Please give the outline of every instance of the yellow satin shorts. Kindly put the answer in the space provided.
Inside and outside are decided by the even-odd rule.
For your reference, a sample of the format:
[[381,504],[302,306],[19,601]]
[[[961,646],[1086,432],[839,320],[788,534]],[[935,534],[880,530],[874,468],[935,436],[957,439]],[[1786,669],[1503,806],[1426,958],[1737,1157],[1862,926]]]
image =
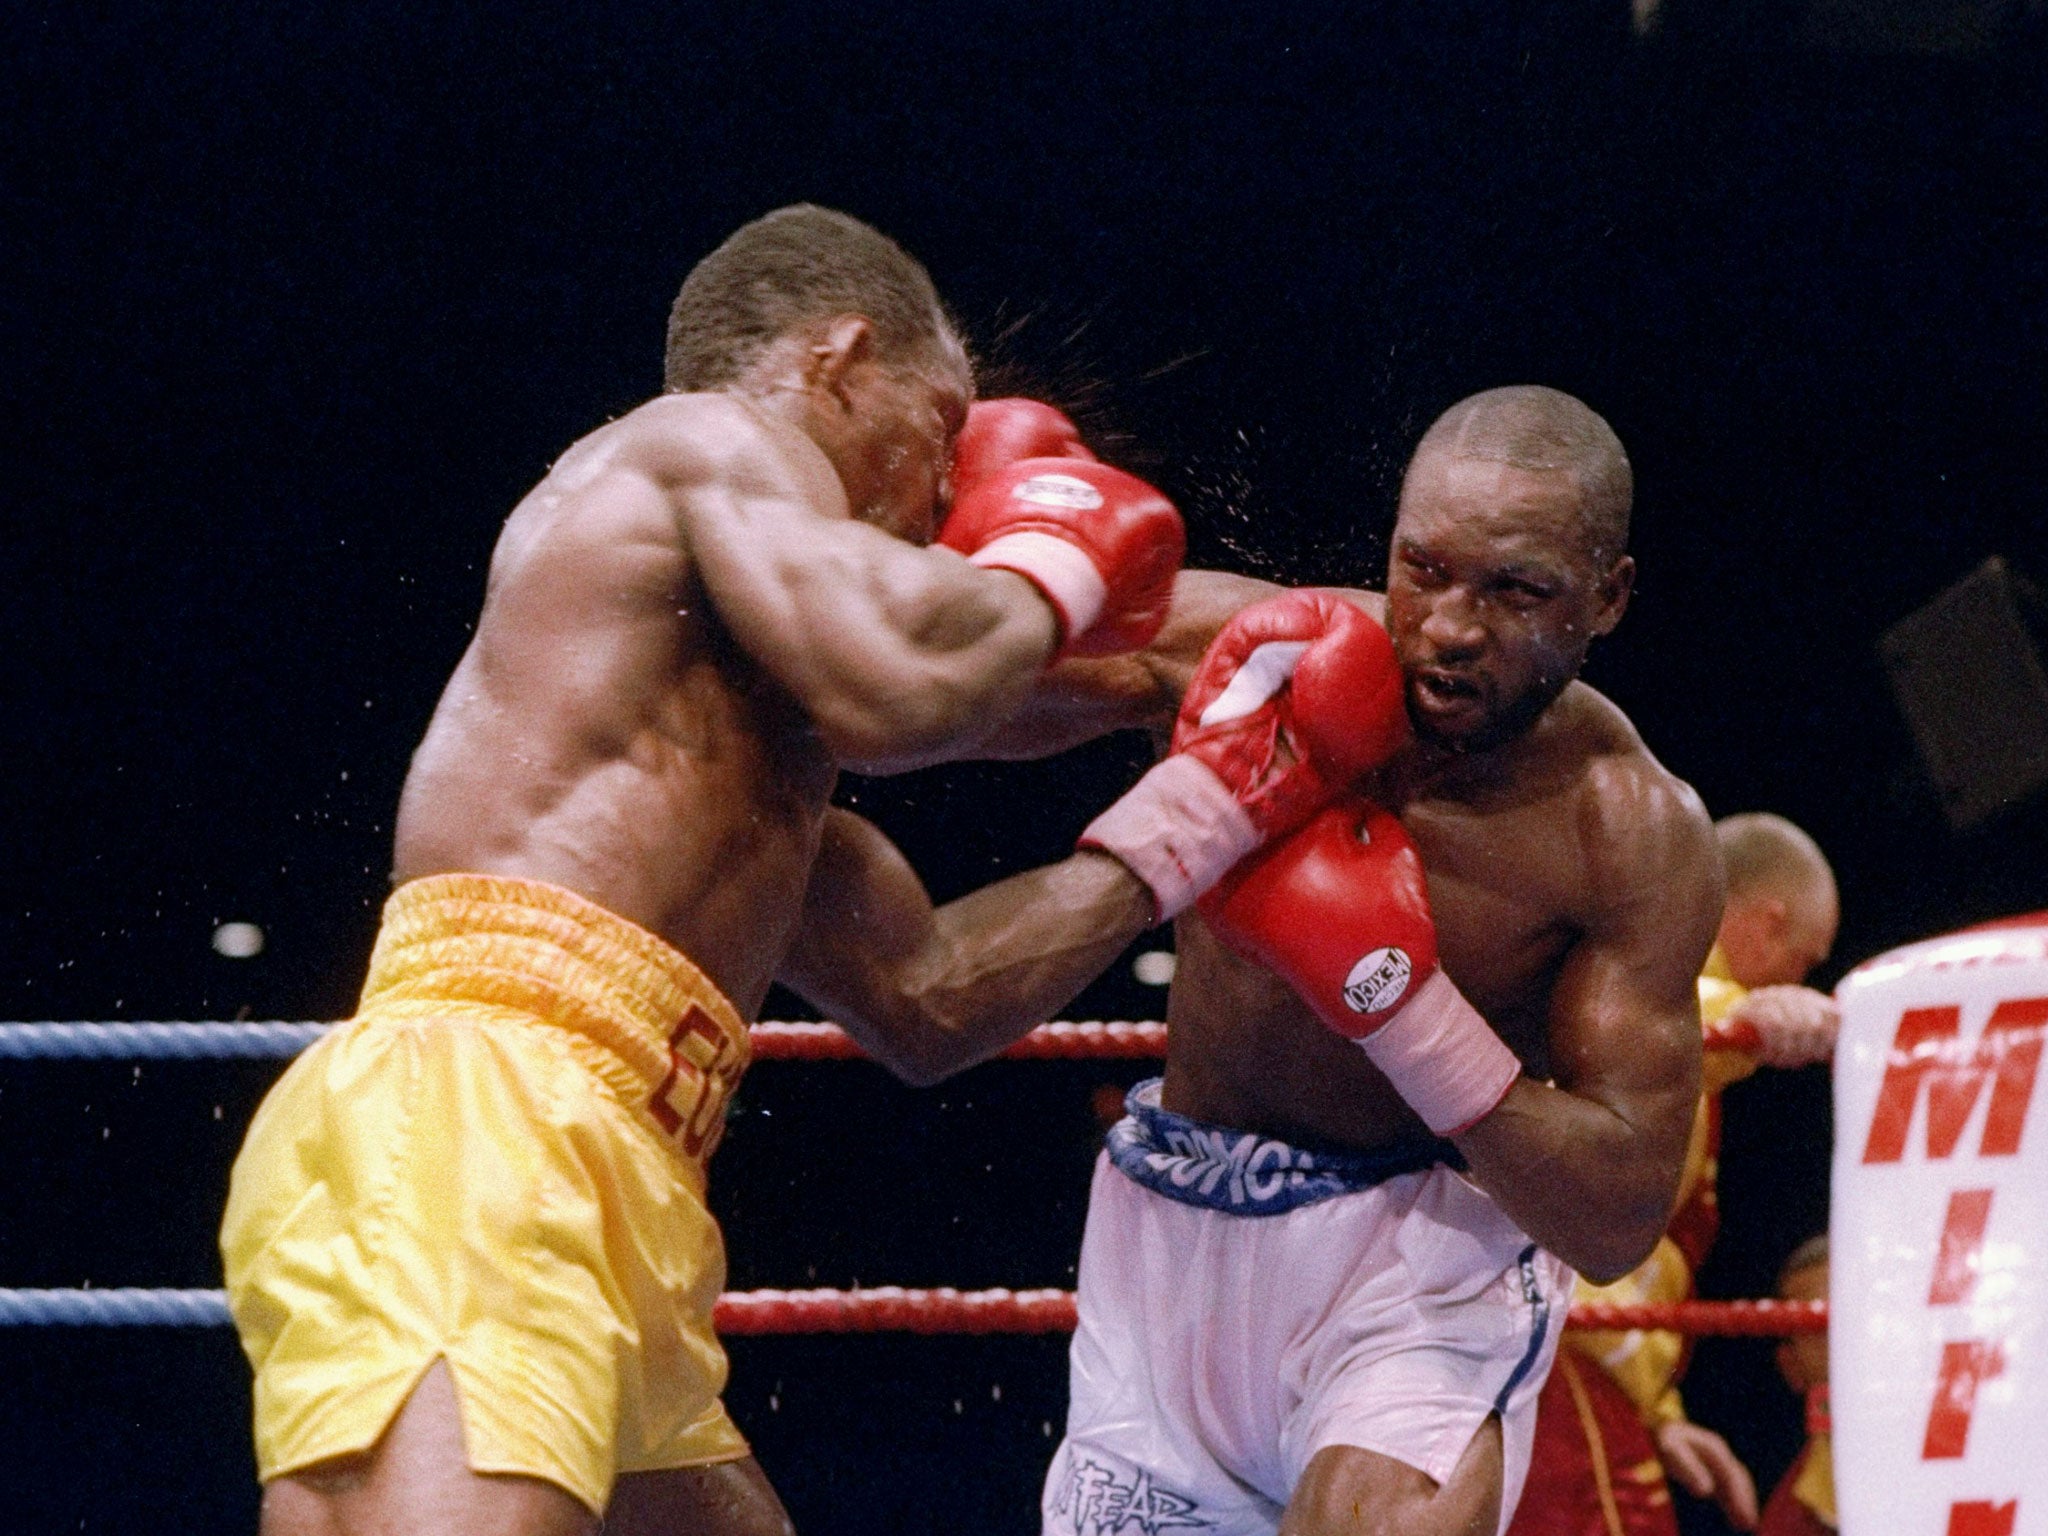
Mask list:
[[704,1205],[705,1167],[749,1052],[743,1021],[694,965],[652,934],[564,889],[515,879],[447,874],[405,884],[389,899],[359,1013],[300,1056],[263,1102],[235,1165],[221,1240],[230,1307],[254,1373],[258,1470],[266,1481],[336,1456],[371,1449],[433,1361],[446,1360],[459,1396],[470,1467],[547,1479],[602,1513],[617,1474],[735,1460],[749,1450],[719,1401],[728,1366],[711,1319],[726,1273],[721,1233]]

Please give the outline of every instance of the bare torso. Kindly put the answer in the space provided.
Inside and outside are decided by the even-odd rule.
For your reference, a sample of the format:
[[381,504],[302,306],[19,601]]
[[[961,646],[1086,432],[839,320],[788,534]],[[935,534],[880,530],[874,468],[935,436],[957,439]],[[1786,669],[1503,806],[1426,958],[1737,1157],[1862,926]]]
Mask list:
[[[1586,931],[1638,902],[1642,861],[1631,852],[1634,839],[1661,836],[1657,823],[1704,820],[1693,792],[1655,761],[1619,709],[1588,686],[1574,682],[1522,739],[1487,760],[1483,771],[1413,745],[1363,788],[1398,814],[1423,857],[1444,970],[1536,1076],[1570,1080],[1573,1065],[1552,1060],[1552,994],[1566,961]],[[1227,950],[1193,911],[1179,920],[1176,937],[1179,965],[1168,1003],[1170,1031],[1163,1104],[1198,1119],[1284,1138],[1368,1148],[1424,1133],[1420,1121],[1356,1046],[1327,1030],[1283,980]],[[1175,706],[1207,642],[1230,614],[1274,589],[1240,578],[1192,572],[1185,576],[1177,621],[1148,657],[1162,700]],[[1385,602],[1377,593],[1347,593],[1377,617]]]
[[444,693],[403,788],[393,870],[398,880],[457,870],[533,878],[565,886],[656,932],[694,960],[747,1017],[753,1016],[790,941],[834,780],[834,763],[792,696],[734,643],[710,604],[688,548],[673,487],[690,485],[703,460],[744,452],[774,456],[778,473],[814,481],[822,502],[840,494],[828,461],[806,442],[720,395],[663,397],[577,442],[509,518],[493,556],[487,600],[473,640]]
[[[1548,1017],[1551,985],[1586,913],[1600,898],[1584,837],[1617,779],[1664,775],[1613,706],[1583,685],[1574,685],[1517,759],[1517,771],[1477,783],[1404,781],[1412,756],[1370,788],[1399,816],[1423,856],[1444,970],[1537,1076],[1551,1075]],[[1164,1102],[1197,1118],[1280,1136],[1369,1148],[1421,1130],[1420,1122],[1359,1049],[1323,1026],[1283,980],[1226,950],[1195,913],[1178,925],[1179,968],[1170,1000],[1171,1042]]]

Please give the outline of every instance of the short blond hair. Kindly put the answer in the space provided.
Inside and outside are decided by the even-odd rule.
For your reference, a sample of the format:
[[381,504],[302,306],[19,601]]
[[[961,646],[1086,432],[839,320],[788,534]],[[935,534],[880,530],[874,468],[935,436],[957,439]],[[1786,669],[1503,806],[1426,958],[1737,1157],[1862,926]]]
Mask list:
[[1819,884],[1834,888],[1834,875],[1828,861],[1811,835],[1782,816],[1761,812],[1732,815],[1715,822],[1715,832],[1721,851],[1729,899],[1764,892],[1783,893]]

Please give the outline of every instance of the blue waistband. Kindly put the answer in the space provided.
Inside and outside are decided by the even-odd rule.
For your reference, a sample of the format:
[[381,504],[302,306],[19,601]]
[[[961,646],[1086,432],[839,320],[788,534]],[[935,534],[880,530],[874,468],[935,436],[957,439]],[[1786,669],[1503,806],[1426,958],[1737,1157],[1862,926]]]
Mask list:
[[1183,1203],[1244,1215],[1274,1215],[1334,1197],[1374,1187],[1393,1178],[1440,1165],[1463,1168],[1462,1158],[1450,1143],[1420,1137],[1369,1152],[1346,1149],[1308,1149],[1240,1130],[1210,1125],[1164,1110],[1159,1104],[1161,1078],[1139,1082],[1125,1098],[1126,1117],[1110,1129],[1105,1142],[1107,1155],[1120,1172],[1150,1190]]

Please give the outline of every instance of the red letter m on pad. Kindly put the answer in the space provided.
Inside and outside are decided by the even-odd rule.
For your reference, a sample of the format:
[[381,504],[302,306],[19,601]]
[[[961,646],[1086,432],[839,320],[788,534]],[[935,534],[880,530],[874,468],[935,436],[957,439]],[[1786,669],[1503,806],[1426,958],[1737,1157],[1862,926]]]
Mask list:
[[1960,1008],[1951,1006],[1906,1010],[1901,1019],[1885,1070],[1863,1158],[1864,1164],[1901,1161],[1923,1082],[1927,1089],[1927,1148],[1930,1159],[1947,1158],[1954,1150],[1988,1078],[1992,1081],[1990,1102],[1978,1154],[1984,1157],[2016,1154],[2042,1054],[2048,997],[1999,1003],[1978,1039],[1966,1045],[1959,1038]]

